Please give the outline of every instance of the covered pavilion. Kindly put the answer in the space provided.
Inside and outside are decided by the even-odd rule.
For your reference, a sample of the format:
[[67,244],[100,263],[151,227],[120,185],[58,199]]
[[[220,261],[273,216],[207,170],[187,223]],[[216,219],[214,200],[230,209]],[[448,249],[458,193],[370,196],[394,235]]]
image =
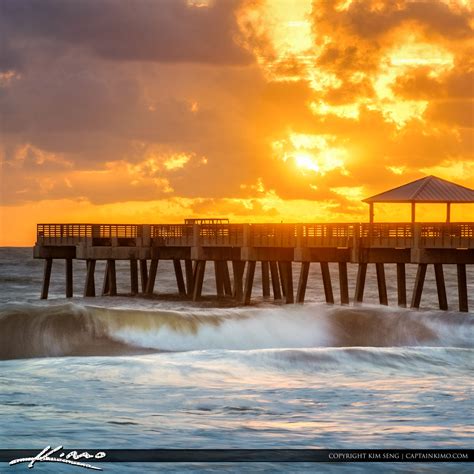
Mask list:
[[416,218],[416,203],[446,203],[446,221],[448,224],[451,220],[451,203],[474,203],[474,190],[446,180],[431,175],[378,194],[362,200],[369,204],[369,217],[370,223],[374,223],[374,203],[411,203],[411,222],[415,224]]

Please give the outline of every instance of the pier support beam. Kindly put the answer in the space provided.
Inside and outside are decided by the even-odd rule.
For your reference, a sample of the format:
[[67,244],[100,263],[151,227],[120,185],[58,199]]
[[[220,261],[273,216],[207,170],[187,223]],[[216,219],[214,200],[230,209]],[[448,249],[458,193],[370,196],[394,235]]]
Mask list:
[[224,284],[222,270],[222,266],[220,261],[214,261],[215,278],[216,284],[216,288],[217,296],[219,297],[223,297],[224,295]]
[[347,266],[347,262],[338,262],[339,275],[340,297],[342,306],[343,305],[349,304],[349,300],[348,279]]
[[296,299],[297,303],[304,303],[308,277],[310,265],[310,262],[302,262],[298,285],[297,293],[297,297]]
[[286,276],[284,268],[284,263],[280,261],[278,261],[278,271],[280,279],[281,291],[283,296],[286,297]]
[[385,270],[383,263],[376,263],[376,271],[378,291],[380,304],[387,306],[388,304],[387,289],[386,285]]
[[84,297],[95,297],[95,274],[96,260],[92,259],[87,259],[86,264],[86,278],[84,290]]
[[137,260],[135,259],[130,259],[130,278],[131,290],[131,294],[134,295],[138,294],[139,290],[138,279],[138,267]]
[[117,294],[116,273],[116,261],[113,259],[109,261],[109,295],[112,296],[116,296]]
[[142,293],[146,293],[148,278],[147,260],[145,259],[141,259],[140,262],[140,271],[141,283]]
[[248,261],[247,266],[247,270],[246,275],[244,292],[243,299],[243,304],[246,305],[250,304],[251,297],[253,285],[255,271],[256,265],[256,261]]
[[206,262],[205,260],[198,260],[195,265],[194,272],[194,280],[193,297],[193,301],[198,301],[201,296],[204,278]]
[[413,308],[419,308],[426,274],[427,264],[425,263],[418,264],[417,272],[415,280],[415,284],[412,297],[411,306]]
[[224,292],[226,296],[232,296],[232,288],[229,271],[228,264],[227,260],[225,260],[221,262],[222,270],[222,275],[224,287]]
[[267,261],[261,261],[262,281],[262,294],[264,298],[266,298],[270,297],[270,275],[269,262]]
[[72,258],[67,258],[66,260],[65,258],[66,279],[66,297],[69,298],[73,297],[73,262]]
[[320,264],[322,276],[324,288],[326,302],[330,304],[334,304],[334,299],[331,279],[330,274],[329,266],[328,262],[320,262]]
[[406,307],[407,303],[406,292],[406,270],[405,263],[396,263],[397,273],[397,285],[398,307]]
[[151,259],[150,264],[149,273],[147,281],[146,292],[147,295],[152,295],[154,291],[155,282],[156,278],[159,260],[157,259]]
[[445,282],[443,269],[443,265],[435,263],[434,266],[435,275],[437,290],[439,306],[440,310],[447,310],[448,307]]
[[102,291],[102,295],[117,296],[116,277],[116,271],[115,260],[109,259],[106,263],[103,286]]
[[273,293],[275,301],[276,300],[278,300],[282,298],[278,269],[276,262],[269,262],[271,275]]
[[261,263],[262,279],[262,294],[264,298],[266,298],[270,297],[270,279],[269,262],[267,261],[262,261]]
[[103,296],[109,294],[109,260],[107,260],[106,263],[102,288],[101,295]]
[[363,302],[363,297],[364,293],[366,276],[367,270],[367,263],[359,263],[356,282],[355,295],[354,300],[357,304]]
[[464,312],[468,312],[468,300],[467,287],[466,268],[466,264],[457,264],[457,277],[458,285],[459,307],[459,311]]
[[53,258],[46,258],[44,264],[44,272],[42,290],[41,295],[41,299],[47,299],[48,297],[50,281]]
[[243,278],[245,266],[245,261],[232,261],[233,277],[234,282],[233,297],[240,302],[243,298]]
[[186,283],[186,292],[188,297],[192,297],[193,293],[194,282],[193,271],[193,267],[192,260],[188,259],[185,259],[185,263]]
[[176,279],[177,283],[178,291],[180,296],[186,296],[186,289],[180,260],[178,259],[173,259],[173,262]]
[[293,274],[292,269],[292,261],[283,261],[279,263],[282,280],[282,286],[286,304],[294,304]]

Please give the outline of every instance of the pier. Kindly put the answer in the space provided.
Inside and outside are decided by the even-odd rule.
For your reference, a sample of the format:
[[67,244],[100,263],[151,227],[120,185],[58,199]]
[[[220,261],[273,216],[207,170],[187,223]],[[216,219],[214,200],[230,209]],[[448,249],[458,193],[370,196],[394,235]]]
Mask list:
[[[34,257],[45,259],[44,276],[41,297],[47,299],[53,260],[65,261],[66,297],[73,297],[73,260],[85,260],[87,270],[84,285],[84,297],[97,295],[96,261],[101,260],[107,262],[100,295],[117,295],[116,272],[116,260],[127,260],[130,264],[130,294],[153,295],[160,260],[172,260],[179,296],[196,301],[200,299],[205,271],[212,265],[215,276],[216,296],[234,298],[243,305],[251,303],[255,271],[261,269],[263,296],[290,303],[304,303],[310,264],[320,265],[326,303],[350,304],[347,266],[351,263],[358,266],[353,303],[363,303],[366,276],[368,265],[375,265],[380,305],[388,305],[385,265],[396,265],[397,277],[397,304],[402,307],[419,308],[428,264],[434,267],[440,309],[448,309],[443,265],[452,264],[457,266],[458,306],[460,311],[468,311],[466,265],[474,265],[474,222],[452,223],[349,223],[327,224],[233,224],[226,222],[203,223],[197,220],[182,224],[38,224]],[[416,278],[410,301],[407,300],[406,264],[417,265]],[[334,294],[329,262],[337,263],[340,293],[337,299]],[[299,269],[298,285],[294,289],[293,262]]]
[[[457,265],[458,309],[468,312],[468,298],[466,265],[474,265],[474,219],[464,222],[451,222],[451,204],[474,204],[474,190],[433,176],[423,178],[363,200],[369,205],[369,223],[232,224],[228,219],[188,219],[182,224],[38,224],[34,256],[45,260],[44,275],[41,297],[47,299],[53,259],[65,260],[66,297],[73,297],[73,260],[85,260],[87,270],[83,296],[96,296],[96,261],[106,261],[101,295],[117,295],[116,260],[130,261],[130,294],[153,295],[160,260],[172,260],[179,296],[197,301],[201,297],[205,271],[213,263],[217,296],[233,298],[243,305],[250,305],[257,263],[261,271],[263,297],[291,303],[304,303],[311,263],[320,266],[326,303],[334,304],[337,299],[334,295],[329,263],[337,263],[341,305],[349,304],[348,264],[358,265],[352,303],[363,303],[368,264],[375,266],[380,305],[388,305],[385,265],[395,265],[397,278],[397,305],[419,309],[428,265],[433,265],[440,310],[448,310],[448,304],[443,265]],[[411,223],[374,223],[374,207],[375,203],[395,203],[411,205]],[[416,223],[416,203],[446,203],[446,222]],[[416,278],[409,303],[407,299],[406,264],[417,265]],[[299,268],[298,284],[295,290],[293,272],[294,262]]]

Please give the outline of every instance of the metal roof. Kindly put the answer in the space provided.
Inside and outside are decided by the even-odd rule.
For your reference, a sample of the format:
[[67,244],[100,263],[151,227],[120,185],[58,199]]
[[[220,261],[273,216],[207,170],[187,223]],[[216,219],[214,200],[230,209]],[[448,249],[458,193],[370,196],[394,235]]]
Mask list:
[[474,203],[474,190],[443,179],[433,176],[428,176],[362,200],[367,203],[381,202],[406,203],[416,202],[425,203],[445,203],[449,202],[468,203]]

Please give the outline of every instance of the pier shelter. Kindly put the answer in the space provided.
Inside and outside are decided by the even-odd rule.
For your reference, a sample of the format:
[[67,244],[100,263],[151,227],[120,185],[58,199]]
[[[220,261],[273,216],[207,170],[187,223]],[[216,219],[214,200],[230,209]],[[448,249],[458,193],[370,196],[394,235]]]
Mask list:
[[474,203],[474,190],[468,188],[460,185],[431,175],[400,186],[365,199],[362,201],[369,204],[369,219],[370,223],[374,223],[374,203],[404,203],[411,204],[411,222],[416,223],[416,203],[426,203],[430,204],[439,203],[446,204],[446,223],[451,223],[451,203],[463,204]]

